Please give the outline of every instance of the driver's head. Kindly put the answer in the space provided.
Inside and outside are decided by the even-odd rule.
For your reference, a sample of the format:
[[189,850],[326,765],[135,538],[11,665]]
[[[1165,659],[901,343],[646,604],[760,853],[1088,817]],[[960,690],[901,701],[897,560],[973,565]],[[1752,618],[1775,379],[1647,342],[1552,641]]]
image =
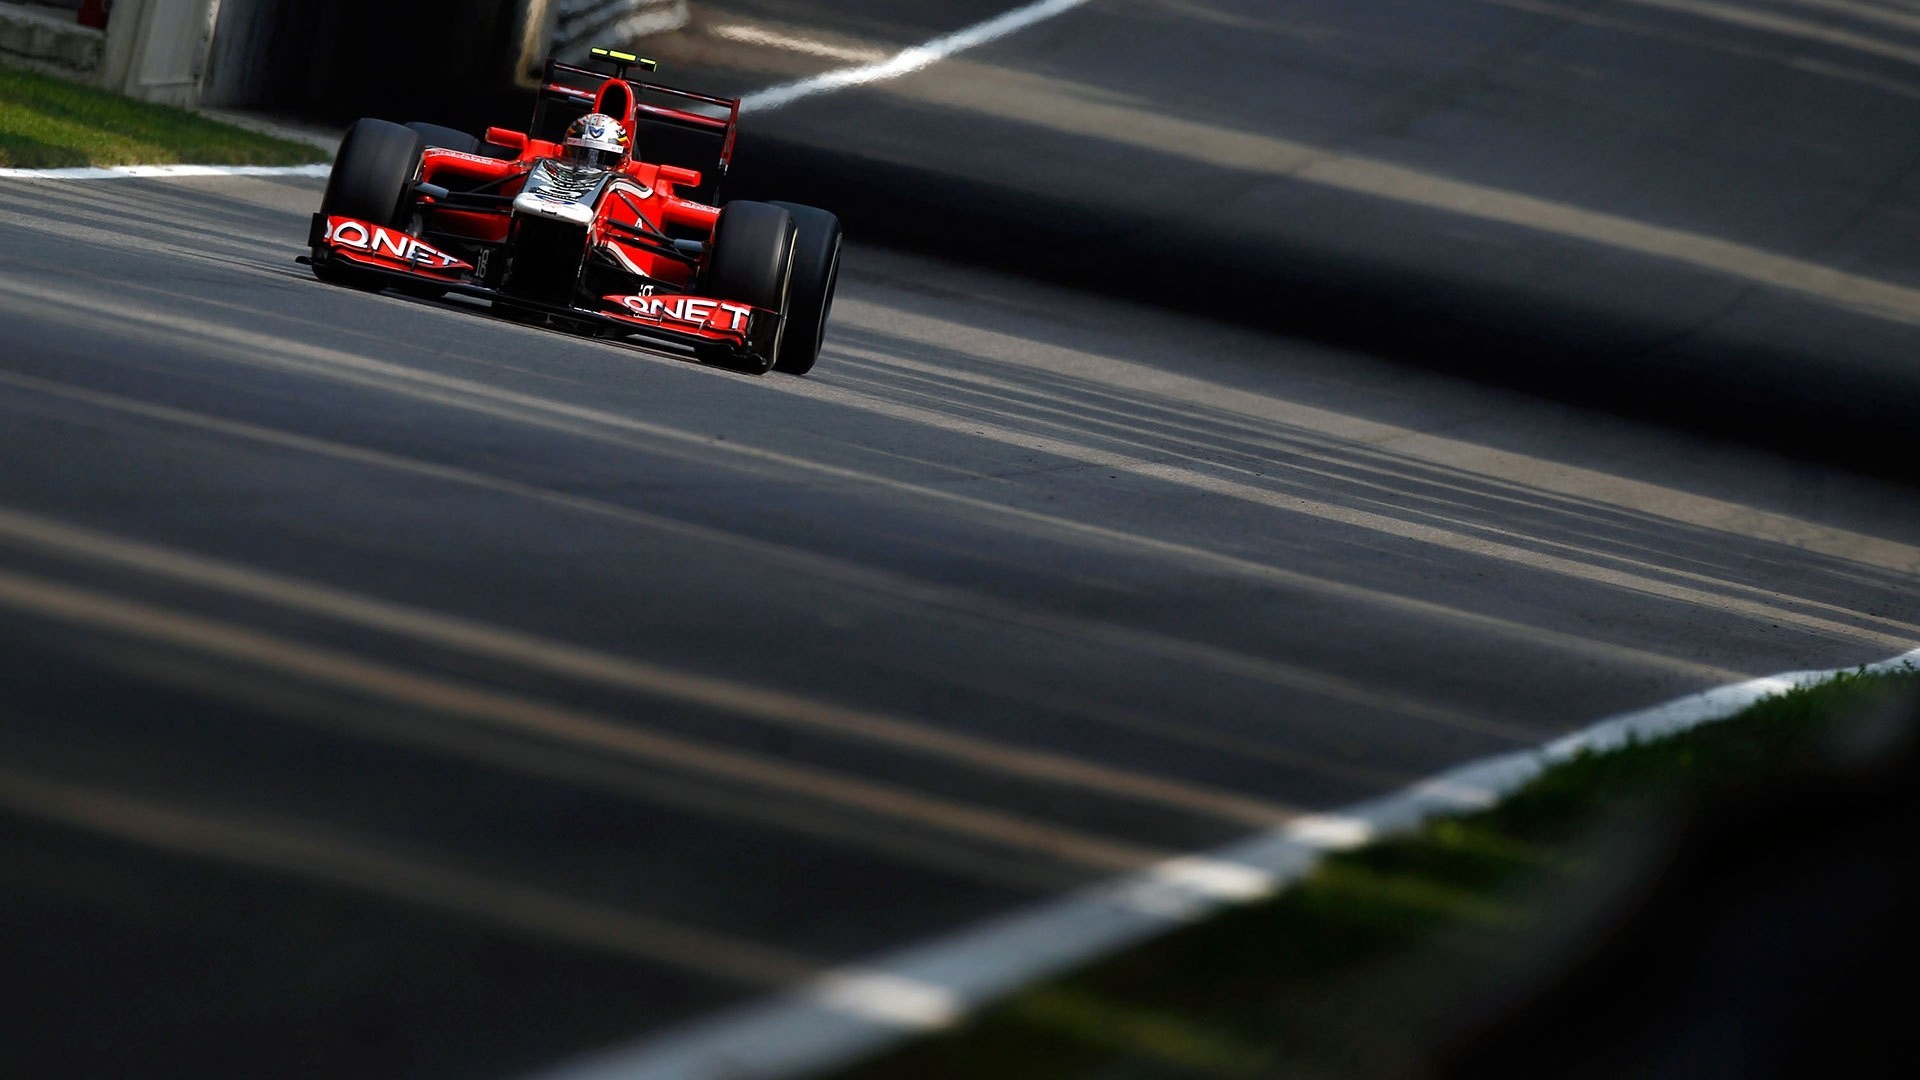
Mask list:
[[590,113],[574,121],[568,128],[563,144],[563,160],[574,168],[613,169],[624,163],[629,153],[629,137],[621,124],[605,114]]

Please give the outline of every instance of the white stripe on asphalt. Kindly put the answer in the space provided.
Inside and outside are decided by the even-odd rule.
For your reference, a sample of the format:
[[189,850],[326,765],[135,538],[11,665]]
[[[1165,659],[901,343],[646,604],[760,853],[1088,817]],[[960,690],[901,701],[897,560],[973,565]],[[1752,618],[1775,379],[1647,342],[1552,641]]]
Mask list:
[[[1304,876],[1327,851],[1353,848],[1385,835],[1407,831],[1437,815],[1484,808],[1519,789],[1549,766],[1581,754],[1672,735],[1733,716],[1761,699],[1849,670],[1788,673],[1726,686],[1606,720],[1544,746],[1467,763],[1388,796],[1288,824],[1207,853],[1175,859],[937,940],[818,977],[784,994],[539,1074],[536,1080],[761,1080],[809,1074],[849,1064],[917,1034],[948,1026],[972,1009],[1037,980],[1061,973],[1236,904],[1264,898]],[[1865,669],[1884,672],[1920,662],[1918,649]]]
[[748,94],[742,101],[742,111],[767,111],[783,107],[806,97],[905,76],[943,60],[1082,7],[1091,0],[1041,0],[1007,12],[999,16],[902,51],[876,63],[836,70]]
[[[771,111],[815,95],[902,77],[941,61],[1084,6],[1091,0],[1040,0],[869,64],[835,70],[751,93],[743,99],[742,110]],[[0,178],[86,180],[197,177],[327,177],[330,166],[323,164],[291,167],[183,165],[92,167],[45,169],[0,168]]]
[[769,28],[739,24],[716,26],[710,32],[716,36],[745,44],[758,45],[851,63],[870,64],[886,59],[889,54],[882,49],[841,46],[792,34],[782,33]]
[[0,168],[0,178],[85,180],[141,178],[217,177],[299,177],[324,178],[329,174],[330,164],[314,164],[290,167],[195,165],[142,165],[40,169]]

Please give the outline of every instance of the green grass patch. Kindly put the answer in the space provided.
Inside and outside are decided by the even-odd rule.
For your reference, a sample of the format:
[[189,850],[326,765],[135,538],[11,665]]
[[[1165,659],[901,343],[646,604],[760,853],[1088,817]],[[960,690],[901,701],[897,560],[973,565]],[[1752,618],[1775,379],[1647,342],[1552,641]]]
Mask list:
[[49,76],[0,64],[0,167],[41,168],[143,164],[291,165],[324,162],[327,154],[312,146],[247,131],[178,108],[139,101]]
[[1269,901],[1228,912],[1008,998],[952,1031],[919,1040],[841,1074],[844,1080],[929,1080],[991,1076],[1124,1078],[1402,1075],[1463,999],[1491,991],[1572,935],[1568,911],[1592,911],[1632,879],[1637,860],[1687,812],[1825,767],[1851,719],[1894,697],[1920,695],[1920,670],[1893,674],[1851,674],[1759,703],[1736,718],[1667,739],[1584,756],[1551,769],[1505,802],[1484,812],[1438,820],[1409,835],[1329,857],[1304,882]]

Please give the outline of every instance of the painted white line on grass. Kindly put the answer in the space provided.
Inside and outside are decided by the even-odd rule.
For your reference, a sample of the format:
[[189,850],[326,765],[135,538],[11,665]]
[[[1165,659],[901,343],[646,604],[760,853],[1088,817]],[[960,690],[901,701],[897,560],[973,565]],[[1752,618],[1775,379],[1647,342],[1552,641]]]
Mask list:
[[[950,1025],[972,1009],[1040,979],[1072,969],[1225,908],[1267,897],[1304,876],[1326,852],[1348,849],[1410,829],[1437,815],[1481,809],[1516,791],[1548,767],[1583,753],[1666,736],[1733,716],[1765,698],[1848,670],[1788,673],[1726,686],[1604,720],[1544,746],[1467,763],[1385,797],[1299,820],[1204,854],[1182,857],[864,964],[828,973],[782,995],[539,1074],[536,1080],[743,1080],[798,1076],[849,1064],[912,1036]],[[1920,663],[1920,648],[1865,669],[1882,672]]]
[[894,79],[916,72],[957,54],[988,43],[1084,6],[1089,0],[1039,0],[996,17],[905,50],[879,62],[829,72],[769,88],[745,96],[742,110],[770,111],[814,95]]
[[143,165],[41,169],[0,168],[0,178],[86,180],[141,178],[217,177],[293,177],[326,178],[332,166],[325,164],[283,167],[255,166],[183,165]]

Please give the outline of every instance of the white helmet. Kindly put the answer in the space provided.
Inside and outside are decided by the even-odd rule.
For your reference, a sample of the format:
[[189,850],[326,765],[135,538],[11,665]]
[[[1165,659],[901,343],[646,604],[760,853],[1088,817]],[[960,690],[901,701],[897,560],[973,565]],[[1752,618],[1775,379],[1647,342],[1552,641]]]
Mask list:
[[566,163],[576,168],[613,169],[624,163],[629,153],[629,137],[621,124],[610,116],[597,113],[590,113],[574,121],[567,130],[564,142],[563,157]]

